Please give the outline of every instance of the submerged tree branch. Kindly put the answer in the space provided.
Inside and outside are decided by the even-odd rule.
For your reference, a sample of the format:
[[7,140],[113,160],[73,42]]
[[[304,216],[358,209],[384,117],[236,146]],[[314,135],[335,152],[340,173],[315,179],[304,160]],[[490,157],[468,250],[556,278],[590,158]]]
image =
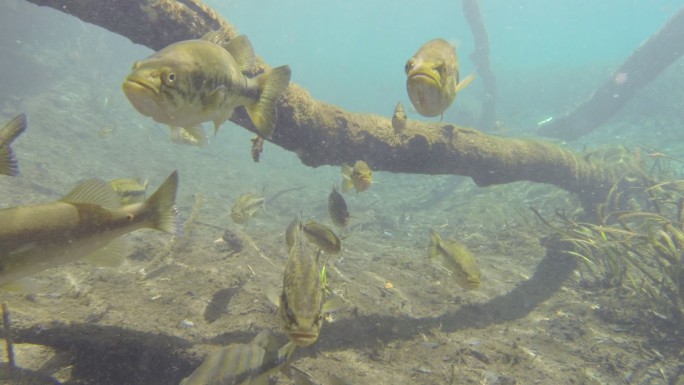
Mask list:
[[592,94],[590,98],[565,115],[557,118],[541,126],[537,133],[542,135],[569,140],[576,139],[591,132],[612,117],[642,88],[651,82],[664,70],[684,53],[684,7],[669,20],[665,26],[634,51],[630,56],[615,72],[608,80]]
[[487,30],[484,23],[480,9],[479,0],[463,0],[463,11],[474,37],[475,45],[475,50],[470,57],[477,67],[483,86],[485,92],[479,124],[480,128],[486,130],[494,130],[496,122],[496,104],[497,92],[496,79],[490,65],[489,54],[490,50]]
[[[475,130],[444,123],[408,121],[405,129],[396,133],[389,118],[371,114],[351,113],[333,105],[314,100],[304,89],[292,83],[279,101],[277,125],[271,141],[282,148],[296,152],[304,164],[315,167],[322,165],[339,165],[363,159],[374,169],[395,172],[427,174],[450,174],[470,176],[480,187],[523,180],[552,184],[580,195],[587,209],[604,197],[619,172],[603,164],[586,160],[581,156],[552,144],[533,140],[512,139],[483,134]],[[195,0],[122,0],[107,2],[92,0],[28,0],[39,5],[47,5],[108,29],[154,49],[159,49],[174,41],[198,37],[216,28],[224,28],[236,34],[235,29],[204,5]],[[255,133],[254,127],[244,111],[239,108],[231,120]]]

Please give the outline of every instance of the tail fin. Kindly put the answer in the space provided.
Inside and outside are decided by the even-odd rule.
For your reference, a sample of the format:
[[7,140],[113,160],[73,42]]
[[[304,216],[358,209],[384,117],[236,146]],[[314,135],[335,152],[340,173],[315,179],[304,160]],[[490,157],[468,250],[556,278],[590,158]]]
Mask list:
[[441,239],[440,237],[434,230],[430,229],[430,239],[428,249],[428,256],[430,259],[435,258],[439,255],[439,251],[438,249],[440,241],[441,243]]
[[27,120],[26,115],[22,113],[17,116],[1,129],[0,130],[0,174],[11,176],[17,176],[19,173],[18,164],[13,151],[10,146],[14,139],[24,132],[27,126]]
[[275,104],[289,84],[291,73],[290,67],[286,65],[274,69],[258,77],[258,81],[260,92],[259,100],[254,104],[246,106],[247,111],[260,136],[267,139],[271,137],[275,126],[276,117]]
[[177,215],[177,210],[175,205],[175,201],[178,184],[178,174],[175,170],[162,184],[152,196],[146,200],[145,205],[148,206],[152,213],[151,218],[153,228],[175,235],[180,232],[176,219]]

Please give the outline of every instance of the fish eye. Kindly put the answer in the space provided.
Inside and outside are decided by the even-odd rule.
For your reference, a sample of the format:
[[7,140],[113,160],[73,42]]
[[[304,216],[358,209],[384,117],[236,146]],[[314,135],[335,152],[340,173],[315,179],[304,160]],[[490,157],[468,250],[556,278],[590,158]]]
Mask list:
[[135,219],[135,215],[131,213],[129,213],[126,215],[126,219],[130,222],[131,222]]
[[165,85],[169,86],[173,86],[174,85],[177,78],[175,72],[169,71],[168,72],[164,72],[162,75],[162,79]]
[[405,72],[407,75],[413,66],[413,59],[410,59],[406,62],[405,67]]

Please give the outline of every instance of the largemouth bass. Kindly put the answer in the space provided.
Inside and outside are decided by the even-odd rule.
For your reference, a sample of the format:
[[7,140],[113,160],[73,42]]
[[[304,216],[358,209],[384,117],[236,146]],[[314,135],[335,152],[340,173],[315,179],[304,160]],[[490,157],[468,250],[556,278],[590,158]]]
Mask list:
[[119,197],[107,183],[99,179],[89,179],[79,184],[63,198],[56,202],[46,204],[5,208],[0,210],[0,287],[23,277],[85,257],[93,258],[102,263],[113,265],[125,256],[125,246],[116,240],[121,236],[141,228],[150,228],[175,234],[177,230],[175,200],[178,183],[178,176],[175,170],[150,198],[141,203],[122,206]]
[[446,110],[454,101],[457,93],[469,85],[475,77],[473,73],[460,82],[459,64],[455,47],[444,39],[438,38],[425,43],[405,64],[405,70],[407,77],[407,89],[410,100],[418,113],[427,117],[442,116]]
[[463,244],[454,240],[443,241],[439,235],[434,230],[430,229],[430,239],[428,249],[428,256],[432,259],[441,256],[444,266],[448,269],[453,272],[458,284],[465,289],[470,290],[480,287],[481,273],[474,257]]
[[[244,106],[260,136],[270,139],[275,126],[275,104],[289,84],[291,69],[287,66],[281,66],[254,78],[248,77],[244,74],[255,69],[255,55],[251,44],[246,36],[239,36],[224,44],[226,37],[222,32],[211,32],[201,38],[173,43],[143,60],[134,63],[132,71],[123,83],[123,91],[138,112],[171,127],[173,140],[180,143],[202,145],[207,143],[201,123],[213,121],[215,134],[223,122],[230,119],[236,106]],[[196,139],[188,141],[187,134]]]

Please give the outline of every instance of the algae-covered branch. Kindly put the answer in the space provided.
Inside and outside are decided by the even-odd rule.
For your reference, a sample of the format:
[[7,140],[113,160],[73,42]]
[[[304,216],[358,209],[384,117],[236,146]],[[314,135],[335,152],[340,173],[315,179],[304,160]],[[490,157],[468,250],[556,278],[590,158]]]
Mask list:
[[[373,169],[395,172],[430,174],[451,174],[469,176],[480,186],[485,186],[523,180],[552,184],[579,194],[585,202],[601,200],[611,185],[614,173],[599,163],[588,161],[578,155],[552,144],[532,140],[510,139],[484,134],[475,130],[444,123],[427,123],[410,120],[400,132],[393,129],[389,118],[376,115],[348,112],[336,106],[315,100],[303,89],[291,83],[278,104],[276,128],[270,141],[285,149],[296,152],[304,164],[311,166],[338,165],[364,159]],[[28,0],[39,5],[47,5],[103,27],[153,49],[159,49],[174,41],[196,38],[214,29],[225,29],[232,35],[236,34],[233,27],[201,2],[193,0],[174,1],[168,0],[120,0],[115,2],[59,0]],[[243,110],[238,109],[231,120],[252,131],[256,130]]]

